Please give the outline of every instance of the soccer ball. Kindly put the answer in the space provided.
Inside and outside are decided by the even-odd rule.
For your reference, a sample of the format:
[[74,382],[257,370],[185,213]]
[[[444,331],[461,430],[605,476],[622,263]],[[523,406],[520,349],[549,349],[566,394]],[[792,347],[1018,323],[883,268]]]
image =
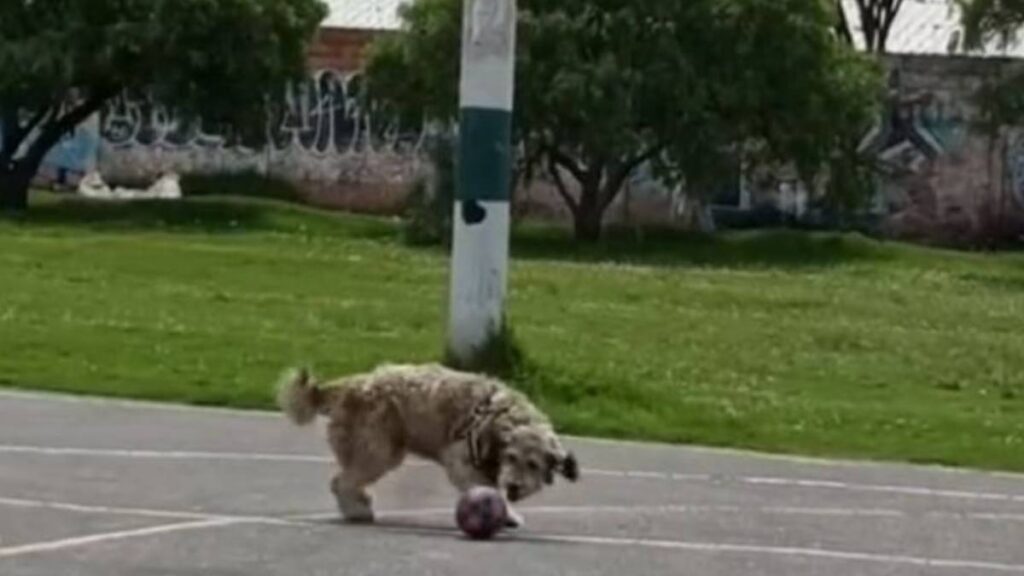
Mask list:
[[469,537],[476,540],[483,540],[491,538],[505,526],[508,510],[504,499],[498,490],[487,487],[474,487],[461,496],[456,507],[456,522],[460,529]]

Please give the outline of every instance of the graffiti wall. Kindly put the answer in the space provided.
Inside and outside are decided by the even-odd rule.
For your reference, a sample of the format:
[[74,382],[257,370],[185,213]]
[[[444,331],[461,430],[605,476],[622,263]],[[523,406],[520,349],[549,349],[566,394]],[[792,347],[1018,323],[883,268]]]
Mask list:
[[[169,170],[183,174],[252,171],[294,181],[317,203],[343,208],[392,213],[400,209],[410,182],[428,168],[423,156],[427,131],[421,127],[403,127],[359,105],[359,75],[323,68],[289,91],[286,111],[266,123],[266,144],[248,144],[240,136],[205,130],[201,123],[183,121],[155,102],[122,97],[110,103],[93,123],[70,135],[48,160],[57,172],[78,174],[96,163],[105,178],[112,183],[148,184]],[[985,233],[986,219],[994,207],[1024,214],[1024,131],[1005,129],[996,140],[973,127],[974,95],[985,79],[1006,62],[948,56],[902,56],[889,59],[890,83],[883,114],[861,142],[861,151],[877,160],[879,171],[874,210],[885,222],[885,231],[897,237],[961,244]],[[674,224],[685,208],[679,190],[663,187],[648,169],[638,171],[608,212],[608,221],[624,224]],[[800,216],[813,208],[814,194],[783,174],[763,180],[742,169],[719,193],[730,209],[742,211],[770,204],[780,211]],[[564,221],[571,217],[550,184],[542,180],[516,192],[516,215]]]
[[413,179],[422,166],[420,156],[425,132],[422,127],[406,128],[361,107],[357,97],[360,77],[331,70],[319,70],[307,82],[289,88],[285,112],[267,121],[265,142],[258,145],[247,144],[240,136],[204,130],[201,122],[187,121],[171,113],[159,103],[122,96],[111,102],[99,116],[100,133],[99,169],[107,181],[146,182],[154,180],[163,172],[194,173],[225,173],[250,171],[283,178],[298,184],[311,195],[329,204],[341,202],[342,196],[367,195],[367,186],[385,195],[388,188],[402,187]]
[[889,93],[877,125],[866,135],[860,149],[872,153],[877,157],[884,172],[893,178],[922,172],[938,159],[961,150],[967,137],[966,113],[964,105],[960,99],[948,89],[930,90],[920,90],[904,84],[902,69],[896,68],[890,72]]
[[1012,162],[999,157],[999,150],[1007,145],[999,134],[986,134],[973,123],[978,116],[975,96],[987,77],[1008,63],[969,58],[920,56],[893,58],[890,62],[890,88],[883,115],[878,125],[864,139],[861,149],[875,155],[880,172],[878,183],[880,206],[886,219],[886,229],[892,236],[951,244],[972,244],[992,234],[992,215],[1007,207],[1003,201],[1009,180],[1004,175],[1005,168],[1012,168]]
[[94,117],[86,121],[64,136],[60,142],[47,155],[40,170],[42,177],[70,185],[74,184],[87,173],[95,169],[100,141],[98,118]]

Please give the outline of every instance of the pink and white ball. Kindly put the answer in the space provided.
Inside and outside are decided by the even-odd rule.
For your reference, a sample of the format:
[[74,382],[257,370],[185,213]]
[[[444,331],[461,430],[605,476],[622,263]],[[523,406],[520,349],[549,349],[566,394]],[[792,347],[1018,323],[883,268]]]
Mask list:
[[499,491],[488,487],[473,487],[460,497],[456,509],[456,522],[460,529],[470,538],[476,540],[483,540],[490,539],[505,527],[508,515],[508,510],[505,500]]

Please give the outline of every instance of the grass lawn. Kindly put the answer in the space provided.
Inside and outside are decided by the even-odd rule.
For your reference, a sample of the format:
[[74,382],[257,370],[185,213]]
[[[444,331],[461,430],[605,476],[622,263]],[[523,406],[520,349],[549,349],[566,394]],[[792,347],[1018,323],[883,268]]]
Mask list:
[[[716,239],[651,237],[580,249],[552,231],[517,231],[508,311],[531,368],[519,382],[570,433],[752,448],[781,452],[930,462],[1024,471],[1024,255],[967,255],[874,242],[856,237],[771,232],[725,235]],[[366,369],[382,361],[426,361],[441,357],[448,264],[443,251],[404,247],[393,222],[331,215],[283,204],[212,197],[175,204],[102,205],[39,199],[25,222],[0,222],[0,385],[240,407],[270,407],[272,382],[285,366],[307,361],[328,375]]]

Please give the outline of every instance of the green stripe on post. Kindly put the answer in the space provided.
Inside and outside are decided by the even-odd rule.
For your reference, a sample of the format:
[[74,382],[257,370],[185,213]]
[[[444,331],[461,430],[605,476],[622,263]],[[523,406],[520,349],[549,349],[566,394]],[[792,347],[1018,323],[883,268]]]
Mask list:
[[488,201],[509,201],[511,193],[511,168],[512,162],[511,135],[512,114],[503,110],[476,108],[465,108],[460,111],[459,137],[459,183],[455,198],[461,201],[469,200]]

